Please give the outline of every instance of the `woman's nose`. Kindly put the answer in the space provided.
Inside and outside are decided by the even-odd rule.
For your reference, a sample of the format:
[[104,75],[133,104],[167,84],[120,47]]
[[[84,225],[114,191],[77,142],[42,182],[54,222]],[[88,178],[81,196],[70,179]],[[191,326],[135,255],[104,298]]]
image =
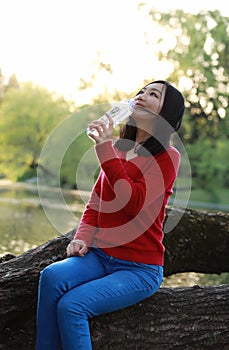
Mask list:
[[145,98],[145,93],[142,93],[136,96],[136,100],[144,100]]

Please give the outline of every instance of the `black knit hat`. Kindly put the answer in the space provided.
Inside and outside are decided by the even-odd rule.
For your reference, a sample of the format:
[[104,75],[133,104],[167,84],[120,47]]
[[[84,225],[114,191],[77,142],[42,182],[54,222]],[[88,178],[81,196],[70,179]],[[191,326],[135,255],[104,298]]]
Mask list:
[[[151,84],[156,83],[166,84],[166,89],[164,101],[162,108],[159,114],[160,115],[165,119],[167,120],[174,130],[175,131],[177,131],[180,127],[185,108],[184,103],[184,98],[180,91],[175,88],[172,84],[166,81],[160,80],[156,80],[158,81],[153,81],[146,85],[145,87]],[[140,90],[137,94],[137,96],[140,92]]]

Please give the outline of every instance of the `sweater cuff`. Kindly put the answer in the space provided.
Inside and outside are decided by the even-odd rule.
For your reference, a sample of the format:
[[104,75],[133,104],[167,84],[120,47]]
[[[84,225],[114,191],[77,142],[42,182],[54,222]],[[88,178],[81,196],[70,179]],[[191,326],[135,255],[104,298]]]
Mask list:
[[112,141],[110,140],[103,142],[96,145],[95,147],[95,151],[99,160],[100,164],[102,164],[115,158],[118,158],[113,146]]
[[86,235],[88,234],[81,234],[76,232],[73,238],[74,240],[76,239],[83,240],[87,246],[88,247],[90,247],[92,244],[93,239],[90,234]]

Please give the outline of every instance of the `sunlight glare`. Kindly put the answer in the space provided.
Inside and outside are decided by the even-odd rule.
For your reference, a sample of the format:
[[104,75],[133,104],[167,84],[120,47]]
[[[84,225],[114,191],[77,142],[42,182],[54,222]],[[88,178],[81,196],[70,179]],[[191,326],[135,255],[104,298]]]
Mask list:
[[[193,12],[191,7],[195,8],[204,7],[204,2],[198,3],[189,3],[177,0],[160,2],[156,4],[151,0],[147,0],[139,7],[140,0],[118,0],[114,1],[100,0],[95,1],[87,0],[79,3],[74,0],[56,1],[7,0],[2,7],[0,27],[1,39],[1,48],[0,67],[4,76],[8,79],[10,75],[15,74],[20,82],[31,81],[48,89],[62,94],[66,97],[83,103],[97,94],[107,90],[111,91],[115,90],[130,92],[139,87],[144,80],[159,79],[166,79],[173,68],[167,63],[158,61],[157,56],[160,50],[165,53],[176,45],[176,34],[165,29],[157,27],[148,14],[150,10],[167,11],[173,8],[180,8]],[[93,75],[97,75],[93,87],[87,91],[78,91],[81,77],[88,82]],[[111,65],[112,75],[105,70],[97,72],[98,52],[101,53],[101,62]],[[218,0],[217,4],[213,4],[216,8],[221,0]],[[207,9],[210,1],[205,1]],[[225,7],[221,12],[225,15]],[[209,23],[210,28],[215,24]],[[158,40],[162,35],[162,40]]]
[[192,79],[185,76],[182,76],[179,80],[179,89],[182,91],[187,90],[191,90],[192,86],[193,86],[193,82]]

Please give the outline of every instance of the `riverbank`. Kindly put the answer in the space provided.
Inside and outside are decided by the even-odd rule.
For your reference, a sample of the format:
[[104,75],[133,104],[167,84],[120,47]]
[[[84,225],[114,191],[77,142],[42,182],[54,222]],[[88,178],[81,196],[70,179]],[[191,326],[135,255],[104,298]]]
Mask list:
[[[17,256],[27,251],[76,227],[84,210],[85,204],[77,190],[61,190],[54,188],[42,187],[41,191],[42,197],[42,202],[36,183],[13,182],[5,179],[0,181],[0,239],[1,243],[0,250],[0,256],[10,253]],[[62,201],[58,200],[60,193]]]

